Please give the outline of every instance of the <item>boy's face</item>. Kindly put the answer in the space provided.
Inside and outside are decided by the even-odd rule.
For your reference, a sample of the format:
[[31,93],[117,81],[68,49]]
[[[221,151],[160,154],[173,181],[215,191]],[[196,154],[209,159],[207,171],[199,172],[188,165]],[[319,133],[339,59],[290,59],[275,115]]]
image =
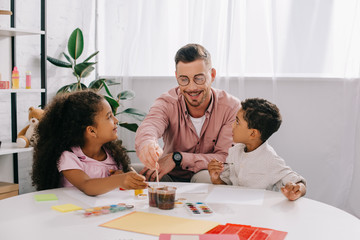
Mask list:
[[233,136],[233,141],[236,143],[241,143],[245,144],[249,142],[251,134],[253,131],[253,130],[248,128],[248,125],[243,116],[244,112],[241,108],[237,113],[235,122],[233,124],[233,128],[232,132]]

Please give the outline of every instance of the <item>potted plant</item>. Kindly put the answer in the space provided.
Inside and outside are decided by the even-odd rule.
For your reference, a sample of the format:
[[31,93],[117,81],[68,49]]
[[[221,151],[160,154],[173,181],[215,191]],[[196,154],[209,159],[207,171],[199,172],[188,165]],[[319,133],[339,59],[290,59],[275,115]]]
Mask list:
[[[99,91],[104,88],[105,92],[104,97],[109,103],[112,109],[114,115],[126,114],[137,120],[142,121],[146,115],[146,113],[134,108],[129,108],[118,112],[121,100],[129,100],[135,98],[135,92],[128,90],[126,90],[119,93],[114,97],[109,90],[109,86],[120,84],[108,79],[97,79],[93,81],[87,86],[82,82],[83,78],[87,78],[94,69],[94,65],[98,63],[90,60],[100,52],[97,51],[79,63],[79,58],[83,51],[84,43],[82,31],[78,28],[76,28],[69,37],[68,42],[68,55],[64,52],[62,53],[66,59],[67,62],[48,56],[47,57],[48,61],[56,66],[64,68],[71,68],[76,80],[75,82],[66,85],[60,88],[57,92],[57,94],[66,92],[79,91],[89,88]],[[119,122],[119,125],[135,133],[139,125],[137,123]]]

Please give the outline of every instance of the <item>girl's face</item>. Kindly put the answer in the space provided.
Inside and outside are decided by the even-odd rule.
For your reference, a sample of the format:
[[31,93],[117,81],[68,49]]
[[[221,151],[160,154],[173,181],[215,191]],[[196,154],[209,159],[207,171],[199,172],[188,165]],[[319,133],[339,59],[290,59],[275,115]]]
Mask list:
[[108,102],[107,102],[104,98],[100,104],[100,110],[95,117],[95,126],[94,126],[97,139],[103,143],[106,143],[117,139],[117,132],[118,122],[117,118],[113,115],[112,110]]
[[242,109],[240,109],[237,114],[235,122],[233,124],[233,131],[232,129],[233,137],[233,141],[236,143],[242,143],[246,144],[249,141],[252,130],[248,128],[248,124],[247,123],[244,119],[243,115],[244,113]]

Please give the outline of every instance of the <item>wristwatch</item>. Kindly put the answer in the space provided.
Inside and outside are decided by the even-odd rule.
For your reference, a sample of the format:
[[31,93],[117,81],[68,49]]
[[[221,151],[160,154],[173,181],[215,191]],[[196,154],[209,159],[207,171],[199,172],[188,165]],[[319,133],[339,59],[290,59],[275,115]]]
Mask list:
[[181,153],[177,152],[174,152],[172,158],[176,165],[176,166],[180,166],[182,160],[182,156]]

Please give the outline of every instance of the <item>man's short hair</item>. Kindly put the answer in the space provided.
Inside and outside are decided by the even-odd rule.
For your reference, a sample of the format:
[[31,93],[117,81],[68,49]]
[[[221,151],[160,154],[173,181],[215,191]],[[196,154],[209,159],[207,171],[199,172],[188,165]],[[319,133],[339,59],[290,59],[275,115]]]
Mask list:
[[265,142],[272,134],[278,130],[281,124],[282,120],[278,107],[274,104],[264,99],[256,98],[251,98],[241,102],[242,109],[244,113],[243,115],[244,119],[247,123],[249,129],[256,129],[260,131],[262,141]]
[[203,59],[208,66],[209,63],[211,67],[211,56],[209,52],[202,46],[198,44],[187,44],[178,50],[175,56],[175,61],[176,67],[179,62],[182,62],[187,63],[195,61],[199,59]]

